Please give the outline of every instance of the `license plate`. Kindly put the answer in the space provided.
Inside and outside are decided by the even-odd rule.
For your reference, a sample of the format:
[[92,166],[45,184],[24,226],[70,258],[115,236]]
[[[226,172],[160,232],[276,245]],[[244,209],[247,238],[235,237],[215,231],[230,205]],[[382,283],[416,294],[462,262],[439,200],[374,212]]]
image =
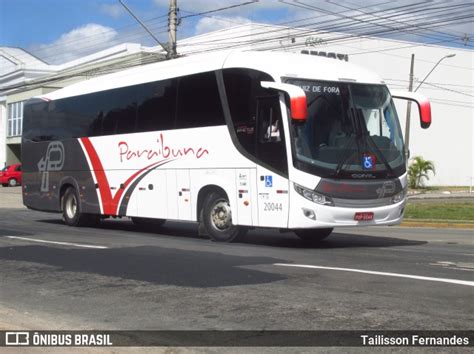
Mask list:
[[356,212],[354,216],[354,220],[357,221],[370,221],[374,219],[374,213],[372,212]]

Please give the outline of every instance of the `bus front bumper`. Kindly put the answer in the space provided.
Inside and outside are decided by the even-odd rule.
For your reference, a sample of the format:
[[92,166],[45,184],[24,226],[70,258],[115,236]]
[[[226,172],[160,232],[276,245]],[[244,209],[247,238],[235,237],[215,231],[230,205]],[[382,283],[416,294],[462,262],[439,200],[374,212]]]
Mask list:
[[355,208],[339,207],[316,204],[306,200],[300,201],[299,206],[295,206],[290,212],[289,222],[288,226],[290,229],[303,228],[321,228],[365,226],[388,225],[395,225],[400,224],[403,219],[404,209],[405,211],[406,199],[398,203],[385,206],[369,208],[371,207]]

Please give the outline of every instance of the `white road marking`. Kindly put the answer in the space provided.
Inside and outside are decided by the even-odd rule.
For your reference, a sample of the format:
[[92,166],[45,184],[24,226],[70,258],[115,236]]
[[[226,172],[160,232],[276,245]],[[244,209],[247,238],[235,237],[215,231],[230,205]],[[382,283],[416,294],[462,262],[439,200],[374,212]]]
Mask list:
[[[401,249],[392,247],[388,248],[384,247],[380,247],[377,249],[383,250],[388,252],[395,251],[405,252],[418,253],[426,253],[433,254],[433,250],[427,249]],[[453,252],[437,252],[444,255],[451,254],[463,256],[474,256],[474,254],[469,254]]]
[[357,269],[347,268],[334,267],[316,266],[312,265],[294,264],[276,263],[272,265],[278,266],[291,267],[314,269],[318,269],[331,270],[351,272],[368,274],[385,276],[405,278],[420,280],[433,281],[440,282],[449,283],[468,286],[474,286],[474,281],[469,281],[453,279],[441,278],[430,277],[404,274],[384,272],[373,271]]
[[108,247],[104,246],[92,245],[63,242],[44,240],[36,239],[23,237],[11,236],[6,236],[6,238],[15,239],[34,242],[43,243],[53,244],[70,246],[87,248],[100,249],[108,249]]
[[439,261],[435,263],[429,263],[429,265],[436,266],[440,266],[444,268],[445,269],[459,270],[466,271],[474,271],[474,263],[466,262],[457,262],[443,261]]

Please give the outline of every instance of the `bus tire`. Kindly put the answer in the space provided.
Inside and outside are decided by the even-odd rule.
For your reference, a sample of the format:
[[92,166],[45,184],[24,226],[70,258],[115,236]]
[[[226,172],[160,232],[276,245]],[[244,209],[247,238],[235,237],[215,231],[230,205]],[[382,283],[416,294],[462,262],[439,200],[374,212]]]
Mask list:
[[74,187],[69,187],[64,194],[62,201],[62,217],[65,224],[69,226],[92,226],[98,223],[100,219],[99,215],[81,213],[81,209],[80,200],[78,196],[77,192]]
[[230,205],[227,197],[221,193],[211,192],[206,198],[203,205],[202,221],[208,234],[212,241],[219,242],[231,242],[236,241],[245,234],[245,229],[236,225],[232,224],[232,215]]
[[136,217],[131,217],[131,219],[134,225],[141,227],[148,228],[154,227],[158,227],[162,225],[166,222],[166,219],[156,219],[152,218]]
[[294,231],[299,238],[305,241],[313,242],[317,242],[322,240],[326,238],[332,233],[333,229],[334,228],[322,228],[320,229],[300,229],[294,230]]

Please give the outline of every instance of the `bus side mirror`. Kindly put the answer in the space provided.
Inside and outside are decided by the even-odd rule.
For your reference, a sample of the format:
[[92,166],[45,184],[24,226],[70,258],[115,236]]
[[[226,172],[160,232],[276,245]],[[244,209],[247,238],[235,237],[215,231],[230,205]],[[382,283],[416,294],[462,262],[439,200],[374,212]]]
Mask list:
[[420,124],[423,129],[427,129],[431,124],[432,119],[431,114],[431,108],[429,100],[425,96],[415,92],[403,91],[390,91],[393,98],[401,99],[415,102],[418,107],[420,119]]
[[299,87],[295,85],[265,81],[261,81],[261,85],[263,88],[272,89],[277,91],[282,92],[289,96],[290,100],[290,106],[291,118],[294,120],[304,122],[307,118],[307,101],[305,92]]

